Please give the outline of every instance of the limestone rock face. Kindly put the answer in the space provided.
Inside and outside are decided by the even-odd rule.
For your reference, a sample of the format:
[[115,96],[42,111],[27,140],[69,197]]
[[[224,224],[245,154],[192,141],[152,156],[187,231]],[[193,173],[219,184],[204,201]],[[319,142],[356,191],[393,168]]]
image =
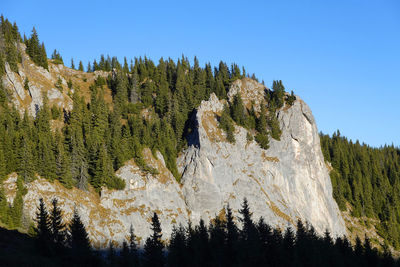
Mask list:
[[152,175],[142,172],[132,159],[118,170],[117,175],[125,180],[126,184],[125,189],[120,191],[103,189],[100,195],[93,191],[85,192],[76,188],[67,189],[57,182],[51,183],[44,179],[39,178],[27,185],[28,192],[24,197],[24,210],[31,218],[35,218],[39,198],[42,197],[49,208],[51,207],[51,200],[56,197],[64,213],[65,220],[69,222],[75,206],[76,207],[88,231],[92,244],[98,248],[107,247],[110,240],[120,243],[128,237],[130,226],[134,226],[134,231],[140,245],[144,245],[144,239],[151,234],[150,223],[153,212],[158,213],[165,238],[169,238],[173,225],[187,222],[188,215],[183,197],[180,191],[180,187],[173,176],[163,164],[162,155],[158,154],[159,160],[153,157],[149,149],[145,149],[144,158],[149,165],[159,170],[159,175]]
[[[268,224],[283,228],[294,225],[299,218],[312,224],[320,235],[327,229],[335,236],[346,234],[344,223],[337,206],[332,196],[332,188],[329,176],[320,147],[318,131],[312,114],[308,106],[298,96],[292,107],[285,106],[276,114],[282,130],[281,141],[270,139],[270,149],[264,150],[254,141],[247,141],[247,129],[235,126],[235,144],[227,143],[225,133],[218,126],[218,118],[226,101],[220,101],[213,93],[208,101],[203,101],[191,119],[192,131],[188,139],[188,148],[181,153],[177,160],[179,170],[182,176],[180,185],[166,167],[161,153],[156,153],[156,158],[148,148],[143,151],[143,156],[146,163],[158,170],[159,174],[144,173],[132,159],[115,173],[126,181],[126,188],[120,191],[104,189],[100,194],[90,190],[86,192],[75,188],[67,189],[57,182],[52,183],[40,178],[26,185],[29,192],[24,196],[24,213],[34,218],[37,210],[38,200],[42,196],[49,208],[52,199],[57,198],[68,222],[75,206],[82,217],[94,246],[99,248],[107,246],[109,239],[121,243],[128,235],[131,224],[142,246],[150,232],[150,222],[153,212],[157,212],[160,218],[164,240],[169,238],[173,225],[186,224],[189,218],[196,225],[201,217],[207,222],[219,213],[229,204],[236,216],[243,200],[247,198],[255,220],[262,216]],[[23,63],[18,74],[13,72],[6,65],[6,76],[2,78],[3,83],[10,93],[16,106],[21,111],[27,107],[33,116],[37,105],[41,107],[44,95],[47,95],[50,104],[68,109],[72,109],[71,95],[75,86],[85,93],[98,75],[105,77],[108,73],[87,74],[51,63],[48,71],[34,65],[23,52]],[[240,93],[244,103],[248,109],[253,102],[256,112],[263,101],[266,87],[252,80],[246,78],[233,83],[228,94],[228,101],[232,101],[235,94]],[[11,202],[16,176],[7,180],[8,198]],[[60,75],[62,79],[62,88],[53,88]],[[24,78],[29,77],[29,91],[24,90]],[[72,88],[67,88],[66,80],[72,81]]]
[[[246,196],[253,213],[253,218],[257,219],[262,216],[270,224],[284,228],[288,226],[294,226],[298,218],[309,222],[315,227],[317,232],[321,234],[327,229],[335,236],[346,234],[344,222],[337,205],[332,196],[332,187],[329,176],[320,147],[318,131],[312,114],[309,108],[299,97],[292,107],[284,107],[277,115],[282,131],[281,141],[270,140],[270,147],[267,151],[263,149],[254,141],[246,141],[247,130],[236,126],[235,139],[235,144],[231,144],[226,141],[225,133],[218,128],[217,116],[223,109],[222,103],[213,94],[209,101],[203,101],[193,119],[196,123],[194,132],[189,139],[189,148],[181,154],[178,160],[178,165],[182,174],[183,192],[188,208],[191,212],[191,218],[194,222],[200,218],[208,220],[220,212],[228,203],[235,213]],[[248,88],[241,88],[241,82],[233,85],[234,94],[240,91],[245,102],[257,96],[245,94]],[[260,87],[258,83],[252,81],[254,88]],[[230,92],[229,99],[234,96]]]

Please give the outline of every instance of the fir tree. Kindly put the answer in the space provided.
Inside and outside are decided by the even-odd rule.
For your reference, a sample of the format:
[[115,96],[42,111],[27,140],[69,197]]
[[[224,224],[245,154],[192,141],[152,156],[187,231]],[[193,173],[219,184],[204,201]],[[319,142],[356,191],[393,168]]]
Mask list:
[[65,229],[65,224],[63,223],[61,210],[58,206],[58,201],[55,197],[52,201],[52,210],[51,210],[49,218],[50,226],[51,240],[52,238],[53,243],[55,243],[57,248],[60,249],[65,245],[66,238]]
[[232,119],[239,125],[244,126],[246,123],[246,117],[245,110],[242,99],[240,95],[240,93],[239,93],[234,96],[231,111]]
[[73,58],[71,58],[71,69],[75,69],[75,67]]
[[144,266],[164,266],[165,258],[164,260],[163,250],[164,246],[161,240],[162,234],[161,226],[158,218],[157,213],[154,213],[151,224],[152,234],[151,236],[147,238],[144,248]]
[[78,70],[83,72],[84,70],[83,64],[82,61],[79,61]]
[[225,132],[226,133],[228,142],[233,143],[235,142],[234,131],[235,129],[231,119],[228,106],[224,106],[221,116],[219,120],[219,127],[223,129]]
[[91,247],[88,235],[85,228],[84,224],[83,224],[76,208],[74,210],[73,217],[69,225],[69,245],[72,250],[72,254],[75,255],[76,259],[81,259],[79,260],[86,261],[91,255]]
[[39,251],[43,254],[48,255],[50,254],[52,249],[51,242],[51,229],[49,217],[46,207],[42,198],[39,199],[39,204],[38,211],[36,214],[36,219],[37,225],[35,229],[37,242]]

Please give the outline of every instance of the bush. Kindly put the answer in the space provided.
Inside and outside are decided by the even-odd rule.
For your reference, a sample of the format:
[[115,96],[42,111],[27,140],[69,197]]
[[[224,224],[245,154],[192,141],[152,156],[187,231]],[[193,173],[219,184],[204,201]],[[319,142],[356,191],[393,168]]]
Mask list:
[[258,133],[255,137],[256,142],[260,145],[260,147],[264,149],[268,149],[269,147],[269,139],[267,134]]

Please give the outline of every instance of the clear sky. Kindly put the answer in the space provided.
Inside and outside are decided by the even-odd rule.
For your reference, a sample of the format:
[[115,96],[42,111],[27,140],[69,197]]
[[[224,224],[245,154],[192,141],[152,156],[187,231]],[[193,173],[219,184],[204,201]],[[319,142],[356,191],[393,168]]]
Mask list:
[[191,59],[196,55],[202,64],[209,62],[216,66],[220,60],[245,66],[247,72],[254,73],[270,87],[274,79],[281,79],[288,91],[292,90],[309,104],[317,121],[319,130],[330,134],[338,128],[344,136],[375,146],[390,144],[400,145],[400,1],[337,0],[333,1],[233,1],[189,1],[47,1],[1,0],[0,13],[19,26],[21,32],[29,36],[34,25],[37,29],[40,40],[44,41],[49,55],[55,49],[59,50],[68,66],[72,56],[76,64],[81,59],[85,65],[102,54],[113,56],[132,58],[146,55],[157,62],[160,57],[177,59],[183,54]]

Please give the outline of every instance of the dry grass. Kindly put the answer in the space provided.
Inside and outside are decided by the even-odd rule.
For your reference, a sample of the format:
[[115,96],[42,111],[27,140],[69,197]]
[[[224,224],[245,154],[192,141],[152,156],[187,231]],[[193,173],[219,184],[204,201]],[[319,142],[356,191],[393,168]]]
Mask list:
[[267,161],[278,163],[280,161],[279,158],[275,157],[271,157],[266,155],[265,151],[263,151],[262,156],[263,159]]
[[211,142],[217,142],[226,141],[226,138],[224,134],[222,129],[218,126],[217,115],[212,112],[204,112],[203,116],[202,117],[202,125],[208,137]]
[[280,217],[289,222],[293,224],[294,223],[292,219],[286,214],[280,210],[276,204],[272,201],[271,200],[269,196],[264,189],[261,184],[259,180],[252,175],[249,175],[249,177],[250,177],[259,185],[260,189],[265,196],[266,196],[268,200],[266,203],[274,213],[275,214]]

